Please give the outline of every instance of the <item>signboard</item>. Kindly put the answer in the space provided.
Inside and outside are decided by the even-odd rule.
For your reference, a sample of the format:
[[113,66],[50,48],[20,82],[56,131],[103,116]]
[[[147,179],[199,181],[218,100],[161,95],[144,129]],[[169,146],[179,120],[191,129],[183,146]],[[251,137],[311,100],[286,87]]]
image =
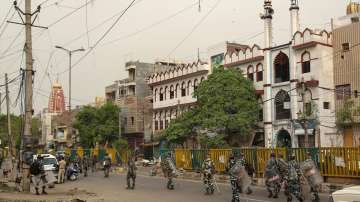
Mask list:
[[223,66],[224,59],[224,55],[222,52],[221,54],[215,55],[211,57],[211,68],[214,69],[215,69],[221,66],[222,64]]
[[284,109],[290,109],[291,107],[291,106],[290,102],[284,102]]

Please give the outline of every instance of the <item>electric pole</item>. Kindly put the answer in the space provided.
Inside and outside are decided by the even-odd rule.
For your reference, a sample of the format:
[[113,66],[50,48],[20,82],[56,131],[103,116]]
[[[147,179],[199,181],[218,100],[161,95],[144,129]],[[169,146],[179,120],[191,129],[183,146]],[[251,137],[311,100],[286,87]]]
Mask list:
[[5,74],[5,85],[6,97],[7,115],[8,133],[8,140],[9,154],[12,161],[13,153],[13,149],[11,128],[11,124],[10,107],[9,91],[8,88],[8,76],[9,75]]
[[73,137],[72,130],[72,119],[71,110],[72,112],[71,100],[72,78],[72,57],[73,53],[77,52],[81,52],[86,50],[83,48],[73,50],[69,50],[60,46],[55,46],[55,48],[63,50],[68,53],[69,59],[69,102],[68,100],[69,106],[69,112],[68,129],[68,134],[71,138],[73,142],[73,146],[75,146],[76,141],[76,137]]
[[[30,164],[29,160],[31,160],[33,155],[32,148],[32,127],[33,105],[32,101],[33,97],[33,77],[34,73],[33,68],[32,45],[32,27],[48,29],[45,27],[33,25],[41,9],[40,4],[34,12],[31,11],[31,0],[25,0],[25,12],[17,6],[17,1],[15,0],[13,4],[14,4],[15,9],[18,13],[21,20],[21,22],[6,21],[9,23],[21,25],[25,26],[25,43],[24,50],[26,54],[26,60],[25,79],[24,83],[25,85],[25,103],[24,124],[24,128],[22,136],[22,147],[20,152],[20,156],[22,176],[22,187],[25,192],[30,192],[30,174],[29,172]],[[26,16],[24,21],[23,16]]]

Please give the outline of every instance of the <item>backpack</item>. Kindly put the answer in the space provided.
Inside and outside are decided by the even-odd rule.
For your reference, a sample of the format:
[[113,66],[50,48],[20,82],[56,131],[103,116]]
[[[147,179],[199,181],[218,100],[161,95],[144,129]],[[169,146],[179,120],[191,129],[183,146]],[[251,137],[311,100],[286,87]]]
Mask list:
[[31,164],[30,169],[30,174],[35,175],[37,175],[41,173],[40,165],[39,161],[36,160]]

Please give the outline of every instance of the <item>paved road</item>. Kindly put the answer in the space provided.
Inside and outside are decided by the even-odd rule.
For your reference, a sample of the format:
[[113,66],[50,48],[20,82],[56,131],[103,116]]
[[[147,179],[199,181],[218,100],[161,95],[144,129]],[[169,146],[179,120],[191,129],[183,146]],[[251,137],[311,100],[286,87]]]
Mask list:
[[[135,190],[125,190],[126,183],[126,179],[125,175],[111,175],[110,178],[103,178],[101,171],[95,175],[89,177],[69,184],[72,187],[78,187],[85,188],[87,191],[96,193],[98,196],[106,201],[133,202],[185,202],[189,201],[206,202],[231,202],[231,187],[227,184],[219,184],[220,192],[210,196],[205,195],[203,191],[203,187],[201,182],[188,180],[176,180],[175,190],[168,190],[165,188],[166,184],[166,180],[161,177],[154,177],[139,175],[138,176]],[[267,191],[260,187],[253,187],[254,193],[251,195],[241,195],[241,201],[255,202],[286,201],[286,200],[282,193],[280,199],[271,199],[267,198]],[[323,196],[321,201],[327,202],[327,197]]]
[[[122,174],[111,174],[110,178],[104,178],[101,171],[88,177],[74,182],[68,182],[64,184],[57,185],[55,189],[49,190],[49,196],[40,196],[36,199],[51,199],[56,200],[74,198],[80,198],[89,201],[129,202],[231,202],[231,189],[229,185],[225,184],[219,184],[221,192],[210,196],[204,195],[201,182],[186,180],[176,180],[175,190],[169,190],[165,189],[166,181],[163,177],[154,177],[138,175],[137,182],[135,190],[129,190],[125,189],[126,183],[126,177]],[[286,201],[282,193],[280,199],[268,199],[266,191],[260,187],[255,187],[253,195],[241,195],[241,201],[254,202]],[[78,189],[82,192],[81,190],[86,190],[86,193],[81,196],[77,197],[77,194],[74,194],[74,188]],[[327,197],[323,196],[321,201],[328,202]],[[23,194],[22,198],[34,198],[35,196],[29,197]]]

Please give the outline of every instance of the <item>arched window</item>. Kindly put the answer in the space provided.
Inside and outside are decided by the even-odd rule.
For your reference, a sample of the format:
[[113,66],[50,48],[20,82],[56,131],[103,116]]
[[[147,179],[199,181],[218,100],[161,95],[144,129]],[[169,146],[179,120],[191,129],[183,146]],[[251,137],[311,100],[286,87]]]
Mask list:
[[170,87],[170,99],[174,99],[174,87],[172,84]]
[[178,92],[179,86],[179,84],[176,84],[175,89],[175,98],[179,97],[178,96],[178,94],[179,90]]
[[301,61],[302,65],[302,73],[305,74],[303,73],[307,73],[311,72],[311,60],[310,53],[306,51],[306,53],[305,51],[302,55]]
[[289,81],[290,79],[289,60],[288,56],[282,52],[280,52],[276,57],[274,62],[275,74],[275,83],[279,83]]
[[168,90],[168,86],[165,86],[164,95],[164,100],[166,100],[168,96],[167,97]]
[[159,99],[161,101],[165,100],[164,99],[164,95],[163,88],[160,88]]
[[197,89],[198,85],[198,79],[195,79],[194,82],[194,86],[193,84],[194,88],[194,93],[196,89]]
[[263,66],[261,63],[257,65],[256,70],[256,79],[259,83],[259,81],[263,81]]
[[254,70],[253,66],[249,66],[247,69],[247,75],[248,79],[251,79],[249,80],[254,81]]
[[282,90],[278,92],[275,97],[275,106],[276,116],[276,120],[286,119],[290,119],[291,117],[290,101],[290,97],[288,93],[286,91]]
[[186,96],[186,85],[184,81],[181,86],[181,95],[182,97]]
[[159,121],[158,117],[158,113],[156,111],[154,119],[154,125],[155,131],[159,130],[159,123],[158,119]]
[[154,102],[158,101],[157,100],[158,93],[158,89],[156,88],[154,91]]
[[163,130],[164,128],[163,115],[162,111],[161,113],[160,111],[160,128],[159,126],[160,130]]
[[189,80],[187,86],[187,95],[190,95],[191,94],[191,90],[192,82],[193,81]]

